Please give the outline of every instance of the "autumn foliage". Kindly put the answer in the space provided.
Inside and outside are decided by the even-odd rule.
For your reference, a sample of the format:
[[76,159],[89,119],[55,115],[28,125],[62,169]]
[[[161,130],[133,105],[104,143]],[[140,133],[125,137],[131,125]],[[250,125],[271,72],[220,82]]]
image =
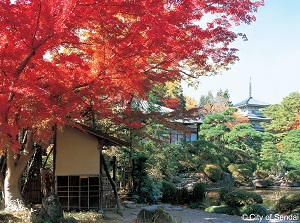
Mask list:
[[242,123],[249,123],[249,118],[237,112],[234,112],[233,115],[235,119],[235,120],[228,123],[227,126],[230,130],[231,129],[237,124]]
[[292,122],[292,129],[300,129],[300,113],[297,113],[297,117],[295,121],[294,122],[293,124]]
[[[127,111],[128,102],[134,97],[144,98],[145,93],[149,91],[154,83],[178,80],[184,77],[196,77],[217,72],[220,67],[226,66],[237,58],[236,49],[232,49],[227,46],[239,36],[230,29],[233,24],[238,25],[242,22],[248,24],[256,18],[252,15],[262,3],[248,0],[210,0],[206,1],[200,0],[169,1],[157,0],[148,1],[122,0],[104,0],[100,1],[90,0],[18,0],[14,1],[0,0],[0,105],[0,149],[10,148],[17,152],[19,147],[17,139],[20,130],[28,129],[33,131],[35,139],[49,139],[51,127],[55,124],[59,126],[67,123],[72,124],[74,120],[82,120],[83,111],[90,110],[99,112],[99,116],[112,119],[117,118],[116,111]],[[217,15],[205,24],[200,25],[195,21],[201,21],[206,14]]]

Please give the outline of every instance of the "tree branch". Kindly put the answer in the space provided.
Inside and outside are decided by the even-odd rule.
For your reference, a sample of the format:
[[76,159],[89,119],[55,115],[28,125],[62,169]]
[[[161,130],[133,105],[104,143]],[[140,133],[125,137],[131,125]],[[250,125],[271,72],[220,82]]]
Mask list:
[[33,56],[35,55],[37,49],[42,46],[42,45],[46,43],[46,41],[50,39],[54,34],[54,31],[52,31],[52,33],[47,36],[47,37],[34,47],[32,49],[30,53],[24,57],[24,58],[17,69],[15,73],[15,76],[16,78],[19,77],[19,76],[26,66],[32,57]]
[[34,42],[36,35],[40,20],[41,10],[41,3],[42,5],[41,0],[39,2],[39,6],[38,15],[36,23],[35,32],[34,32],[31,44],[33,47],[34,43]]
[[27,164],[29,160],[33,155],[35,153],[35,149],[33,145],[33,132],[31,131],[27,131],[27,140],[25,146],[24,152],[21,156],[19,160],[17,162],[15,167],[15,171],[14,174],[21,175]]

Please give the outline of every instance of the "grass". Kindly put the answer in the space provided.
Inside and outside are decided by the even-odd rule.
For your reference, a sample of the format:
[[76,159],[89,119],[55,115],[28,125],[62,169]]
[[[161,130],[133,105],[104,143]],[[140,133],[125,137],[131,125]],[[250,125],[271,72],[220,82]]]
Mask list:
[[[43,220],[35,216],[31,218],[31,214],[30,211],[14,212],[0,210],[0,222],[3,223],[52,223],[48,220]],[[89,211],[85,212],[64,212],[64,218],[74,218],[80,222],[81,223],[91,223],[102,222],[108,219],[100,212]]]
[[96,222],[100,222],[104,220],[108,220],[103,213],[99,212],[91,211],[88,211],[84,212],[64,212],[64,218],[70,218],[72,217],[81,222],[88,223]]
[[18,222],[27,223],[31,223],[29,216],[29,212],[28,211],[16,212],[5,211],[1,210],[0,213],[0,222],[7,223],[20,223]]

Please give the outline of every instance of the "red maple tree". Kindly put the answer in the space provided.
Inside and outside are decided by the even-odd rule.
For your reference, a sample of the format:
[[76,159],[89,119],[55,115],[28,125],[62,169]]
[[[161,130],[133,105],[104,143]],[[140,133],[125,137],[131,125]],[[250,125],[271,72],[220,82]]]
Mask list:
[[173,109],[180,109],[180,100],[178,98],[174,98],[168,97],[164,99],[163,98],[163,102],[166,107]]
[[[219,68],[225,67],[237,58],[235,49],[228,47],[239,35],[230,29],[233,24],[250,23],[256,18],[252,14],[263,4],[262,0],[255,2],[248,0],[138,0],[50,0],[0,0],[0,121],[0,147],[7,157],[7,168],[5,176],[0,176],[0,183],[5,199],[6,208],[23,208],[22,197],[18,188],[19,178],[29,158],[34,152],[33,143],[49,139],[52,125],[74,124],[74,120],[82,120],[82,112],[91,108],[99,113],[101,117],[115,119],[116,104],[119,111],[128,111],[127,106],[132,97],[142,98],[150,90],[154,83],[178,80],[218,72]],[[24,130],[28,132],[26,144],[21,145],[17,136]],[[210,21],[200,26],[196,21],[201,21],[205,15],[212,15]]]

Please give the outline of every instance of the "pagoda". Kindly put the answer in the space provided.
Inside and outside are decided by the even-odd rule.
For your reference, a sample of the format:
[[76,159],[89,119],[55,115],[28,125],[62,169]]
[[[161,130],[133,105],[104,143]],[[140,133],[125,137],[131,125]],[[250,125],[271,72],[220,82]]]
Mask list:
[[260,101],[252,97],[251,92],[252,91],[251,86],[251,80],[250,78],[249,91],[249,97],[241,102],[237,103],[232,106],[238,108],[238,112],[243,115],[247,117],[249,119],[249,123],[253,125],[254,129],[258,131],[264,131],[264,130],[260,125],[261,122],[268,122],[272,119],[266,117],[262,115],[260,110],[263,108],[270,106],[270,104],[263,102]]

